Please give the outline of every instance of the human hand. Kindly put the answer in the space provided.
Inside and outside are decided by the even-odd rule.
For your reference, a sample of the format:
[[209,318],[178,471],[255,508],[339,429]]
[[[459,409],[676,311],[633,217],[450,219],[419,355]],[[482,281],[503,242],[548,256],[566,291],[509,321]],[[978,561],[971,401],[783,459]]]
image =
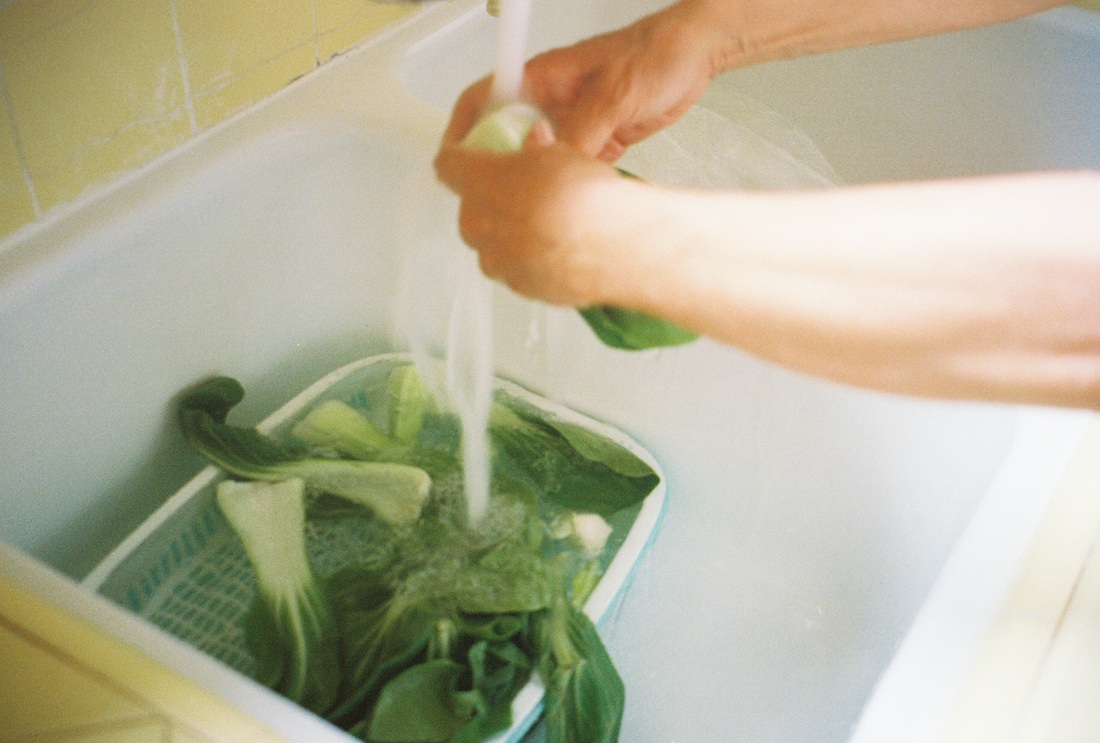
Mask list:
[[[553,121],[558,138],[585,153],[613,162],[630,146],[679,119],[701,95],[714,75],[723,70],[723,35],[715,33],[707,18],[696,9],[702,3],[681,2],[620,30],[538,55],[526,64],[524,83],[529,99]],[[471,86],[458,99],[444,138],[445,145],[460,141],[489,104],[490,81],[487,77]]]
[[637,208],[633,192],[647,187],[620,177],[613,168],[556,140],[547,121],[536,123],[522,152],[510,154],[476,150],[456,144],[445,144],[436,158],[436,170],[441,180],[461,197],[459,228],[464,241],[478,251],[482,272],[526,296],[565,306],[585,306],[607,301],[615,294],[615,266],[630,262],[629,234],[623,210]]

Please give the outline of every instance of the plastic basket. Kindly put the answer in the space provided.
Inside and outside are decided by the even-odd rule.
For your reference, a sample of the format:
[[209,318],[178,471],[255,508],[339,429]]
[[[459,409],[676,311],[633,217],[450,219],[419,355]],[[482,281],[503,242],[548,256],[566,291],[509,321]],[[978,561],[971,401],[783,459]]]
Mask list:
[[[244,550],[214,501],[215,486],[226,474],[217,467],[207,466],[112,551],[87,577],[83,584],[248,677],[255,667],[244,640],[243,623],[256,594],[255,580]],[[536,406],[558,418],[585,427],[616,442],[644,460],[662,479],[646,500],[627,534],[611,557],[604,574],[585,605],[585,613],[599,625],[627,587],[634,567],[653,537],[664,509],[665,479],[654,456],[620,430],[545,399],[513,383],[498,378],[495,387]],[[308,387],[256,427],[278,440],[315,404],[331,398],[364,408],[364,396],[382,389],[393,368],[413,362],[406,354],[389,354],[368,358],[343,366]],[[350,519],[320,519],[307,523],[307,547],[316,570],[322,576],[356,560],[369,533]],[[516,741],[532,726],[541,710],[542,687],[535,679],[518,695],[513,706],[514,726],[496,741]]]

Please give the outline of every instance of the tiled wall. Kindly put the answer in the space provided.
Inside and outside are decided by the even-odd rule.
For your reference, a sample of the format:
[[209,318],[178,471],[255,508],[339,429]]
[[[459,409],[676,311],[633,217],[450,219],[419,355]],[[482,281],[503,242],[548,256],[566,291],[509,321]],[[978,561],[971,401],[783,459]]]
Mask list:
[[[89,188],[151,160],[245,106],[259,100],[413,11],[410,6],[358,0],[0,0],[0,238],[81,194]],[[1080,4],[1100,11],[1100,0],[1081,0]]]
[[414,11],[416,6],[355,0],[0,0],[0,238],[74,198],[91,187],[143,164],[253,102],[259,100]]

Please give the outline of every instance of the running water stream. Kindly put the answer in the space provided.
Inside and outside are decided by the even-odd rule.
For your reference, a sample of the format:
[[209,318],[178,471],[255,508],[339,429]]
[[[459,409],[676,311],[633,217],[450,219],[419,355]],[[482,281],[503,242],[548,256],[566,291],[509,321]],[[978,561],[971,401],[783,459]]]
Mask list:
[[[453,219],[442,240],[425,241],[415,228],[406,238],[406,248],[409,258],[405,279],[404,298],[399,304],[406,335],[423,378],[436,379],[436,366],[430,360],[424,319],[431,296],[424,271],[451,279],[455,285],[445,331],[441,393],[448,406],[458,417],[461,423],[464,484],[469,523],[473,525],[480,521],[488,506],[490,482],[490,461],[487,429],[494,382],[493,318],[491,284],[480,272],[475,254],[461,245]],[[498,21],[496,59],[490,105],[496,107],[520,100],[531,6],[531,0],[501,0]],[[417,205],[419,209],[433,209],[438,194],[431,183],[414,184],[414,193],[407,203]],[[442,274],[437,262],[445,252],[455,264],[450,274]],[[450,215],[452,210],[443,208],[436,212]],[[411,217],[407,223],[419,224],[417,218]]]
[[501,5],[497,28],[496,43],[496,60],[491,91],[491,104],[496,106],[517,102],[521,99],[523,71],[526,59],[527,36],[531,13],[531,0],[501,0]]

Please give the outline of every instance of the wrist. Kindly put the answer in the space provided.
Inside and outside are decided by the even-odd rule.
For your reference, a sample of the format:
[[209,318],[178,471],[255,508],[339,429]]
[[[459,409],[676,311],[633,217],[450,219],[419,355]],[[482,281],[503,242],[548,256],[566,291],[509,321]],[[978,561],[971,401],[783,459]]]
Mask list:
[[682,30],[695,48],[702,49],[709,62],[712,78],[728,71],[753,64],[759,52],[749,41],[749,36],[744,33],[744,26],[739,3],[728,0],[681,0],[666,10],[673,26]]

